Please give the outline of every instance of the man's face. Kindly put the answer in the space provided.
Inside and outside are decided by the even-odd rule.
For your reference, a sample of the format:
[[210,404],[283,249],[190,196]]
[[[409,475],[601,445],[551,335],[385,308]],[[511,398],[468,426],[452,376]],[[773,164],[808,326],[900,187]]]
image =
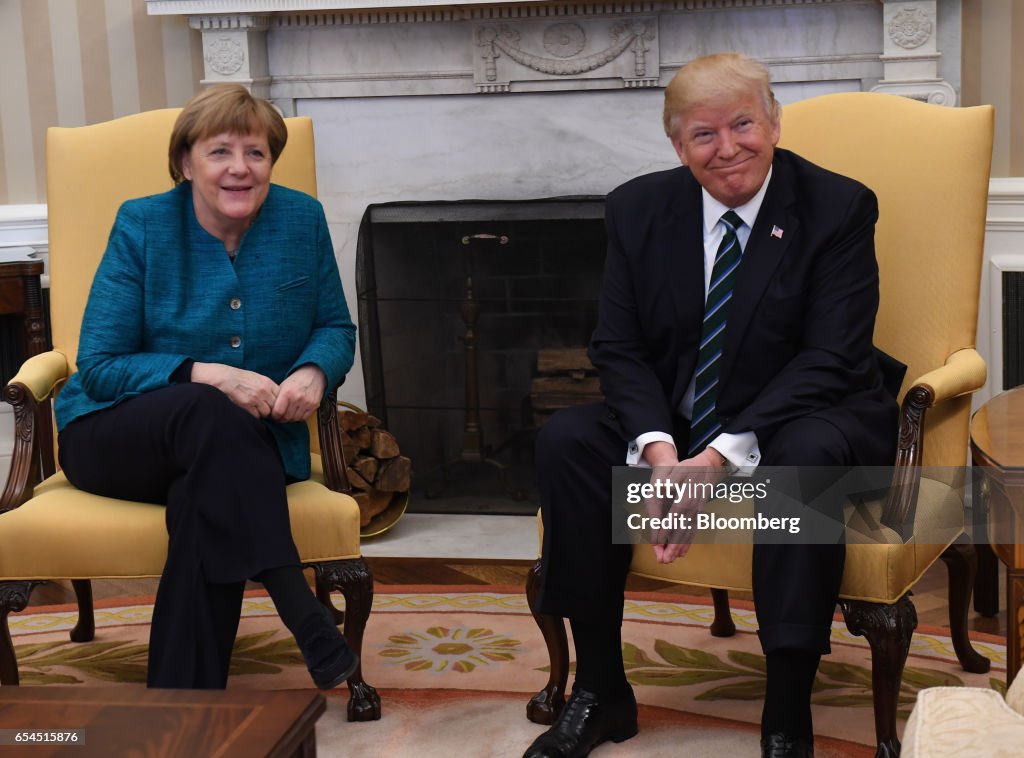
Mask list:
[[689,166],[696,180],[717,200],[730,208],[735,208],[749,201],[760,189],[771,166],[774,148],[780,137],[780,123],[771,121],[760,98],[754,92],[738,97],[726,97],[693,107],[681,116],[671,141],[683,164]]

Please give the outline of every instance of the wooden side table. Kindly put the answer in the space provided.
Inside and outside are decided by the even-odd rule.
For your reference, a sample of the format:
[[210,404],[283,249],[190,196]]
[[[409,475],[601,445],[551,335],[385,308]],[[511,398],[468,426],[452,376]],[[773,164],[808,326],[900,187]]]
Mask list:
[[1024,548],[1024,387],[1018,387],[992,398],[976,412],[971,423],[971,449],[975,464],[981,466],[989,485],[989,504],[990,520],[1009,527],[1005,530],[1012,541],[991,546],[1007,569],[1007,683],[1011,682],[1024,661]]
[[[326,698],[314,690],[289,691],[144,689],[140,687],[14,686],[0,688],[0,730],[18,730],[24,734],[81,731],[76,742],[15,744],[9,752],[0,746],[0,755],[83,757],[89,756],[220,756],[224,758],[316,758],[315,724],[326,708]],[[3,744],[10,747],[11,733],[5,731]]]
[[20,316],[22,323],[22,336],[21,355],[23,359],[46,351],[45,327],[40,279],[44,268],[43,261],[24,262],[0,264],[0,314]]
[[[21,320],[19,362],[43,352],[47,349],[41,282],[44,265],[42,261],[32,261],[0,264],[0,314],[17,316]],[[53,449],[53,436],[49,405],[43,408],[43,422],[39,431],[41,450]],[[42,456],[38,466],[39,479],[52,475],[55,469],[47,461],[46,456]],[[3,381],[7,381],[11,377],[5,377]]]

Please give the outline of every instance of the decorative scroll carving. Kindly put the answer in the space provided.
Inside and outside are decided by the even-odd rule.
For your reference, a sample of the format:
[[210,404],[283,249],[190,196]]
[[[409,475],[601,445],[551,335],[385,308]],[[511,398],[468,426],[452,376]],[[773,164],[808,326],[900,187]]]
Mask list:
[[0,685],[7,686],[15,686],[19,684],[19,675],[16,657],[8,625],[8,614],[12,612],[19,612],[27,606],[29,598],[34,587],[44,583],[40,581],[28,580],[18,580],[14,581],[0,581]]
[[15,418],[14,445],[8,479],[2,495],[0,495],[0,514],[17,507],[32,497],[35,483],[38,477],[38,448],[36,439],[38,406],[28,389],[20,383],[12,383],[3,388],[3,400],[12,406]]
[[[346,604],[344,634],[348,643],[357,654],[361,655],[364,630],[372,606],[373,592],[373,578],[369,568],[362,558],[346,560],[312,563],[317,578],[318,596],[324,587],[340,590],[344,595]],[[363,680],[361,665],[348,680],[350,695],[347,712],[349,721],[368,721],[381,719],[380,698],[375,689]]]
[[[486,80],[494,82],[497,78],[495,60],[503,54],[522,65],[540,73],[556,76],[574,76],[595,70],[615,60],[627,50],[632,48],[636,63],[636,77],[646,77],[645,40],[654,40],[654,32],[645,21],[621,22],[612,27],[612,45],[599,52],[576,58],[549,58],[529,53],[520,49],[520,33],[505,25],[498,28],[486,26],[478,30],[478,46],[485,48],[482,56],[486,62]],[[579,44],[580,51],[585,43],[585,34],[578,25],[562,23],[548,27],[544,35],[546,48],[550,30],[558,27],[563,28],[550,36],[559,37],[566,28],[575,27],[579,33],[568,38],[559,55]]]
[[904,49],[911,49],[918,48],[930,39],[935,28],[929,15],[917,7],[902,8],[893,18],[888,25],[888,33],[893,42]]
[[20,612],[27,606],[29,598],[34,587],[44,583],[43,581],[21,581],[0,582],[0,611],[7,612]]
[[898,446],[892,482],[884,503],[881,520],[883,524],[895,530],[905,539],[910,536],[907,530],[913,521],[920,484],[921,472],[920,466],[923,454],[924,419],[927,409],[934,404],[934,392],[924,385],[915,385],[905,394],[901,408]]
[[902,674],[909,651],[910,643],[917,621],[916,611],[908,596],[904,595],[894,604],[890,605],[853,600],[839,600],[847,626],[852,634],[866,637],[872,652],[872,684],[877,745],[876,758],[897,758],[900,753],[900,743],[897,735],[896,716]]
[[331,490],[347,493],[352,492],[346,469],[337,409],[336,390],[326,394],[318,409],[318,435],[326,486]]
[[238,72],[242,67],[245,61],[245,51],[238,42],[228,37],[221,37],[210,43],[206,52],[205,59],[211,70],[222,76],[229,76]]

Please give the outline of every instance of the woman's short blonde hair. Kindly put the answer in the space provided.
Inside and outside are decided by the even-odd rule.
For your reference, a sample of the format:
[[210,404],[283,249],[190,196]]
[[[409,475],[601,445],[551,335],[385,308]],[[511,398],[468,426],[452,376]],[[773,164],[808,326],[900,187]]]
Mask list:
[[769,72],[764,66],[741,54],[735,53],[717,53],[695,59],[682,67],[666,87],[663,114],[663,122],[666,135],[673,138],[682,116],[690,109],[701,104],[724,97],[739,97],[755,93],[763,102],[765,113],[773,124],[777,123],[781,115],[781,109],[771,89]]
[[183,159],[197,141],[223,133],[230,133],[242,135],[266,133],[272,164],[278,159],[287,141],[287,128],[280,113],[268,101],[253,97],[243,86],[236,84],[220,84],[209,87],[191,99],[185,106],[175,122],[169,143],[169,169],[171,177],[176,185],[185,181],[182,165]]

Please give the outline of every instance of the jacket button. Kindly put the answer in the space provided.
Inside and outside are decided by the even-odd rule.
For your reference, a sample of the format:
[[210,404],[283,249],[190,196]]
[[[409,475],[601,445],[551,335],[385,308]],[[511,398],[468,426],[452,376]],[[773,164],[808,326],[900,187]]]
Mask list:
[[240,336],[235,335],[230,338],[229,343],[232,348],[236,348],[240,347],[242,341]]
[[229,301],[229,306],[232,310],[236,310],[240,309],[241,305],[241,301],[239,297],[234,297]]

